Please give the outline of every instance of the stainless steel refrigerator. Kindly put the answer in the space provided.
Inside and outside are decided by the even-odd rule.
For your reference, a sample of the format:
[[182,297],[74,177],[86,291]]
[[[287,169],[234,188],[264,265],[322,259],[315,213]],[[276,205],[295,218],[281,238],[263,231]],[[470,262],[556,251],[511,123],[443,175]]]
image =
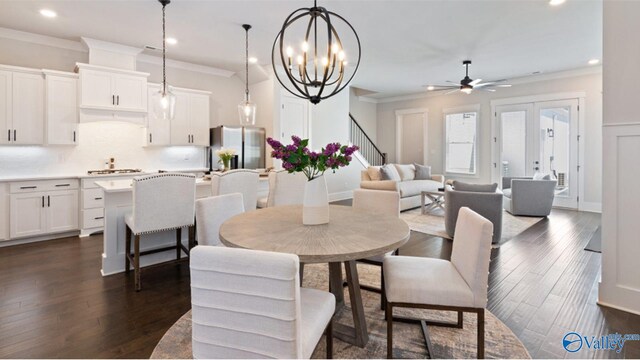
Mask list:
[[230,148],[236,150],[237,160],[236,168],[256,169],[265,168],[265,128],[234,126],[220,126],[215,128],[210,128],[210,152],[209,156],[210,160],[210,169],[216,169],[219,159],[215,151],[221,148]]

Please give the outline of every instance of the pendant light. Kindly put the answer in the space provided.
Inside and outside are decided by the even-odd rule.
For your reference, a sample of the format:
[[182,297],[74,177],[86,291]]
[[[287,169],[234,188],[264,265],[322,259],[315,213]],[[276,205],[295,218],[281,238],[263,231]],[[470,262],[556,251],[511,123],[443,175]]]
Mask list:
[[[312,8],[301,8],[288,15],[280,31],[277,35],[272,48],[272,62],[275,75],[282,86],[293,95],[306,99],[315,104],[338,93],[346,87],[353,78],[359,66],[361,53],[360,40],[354,28],[341,16],[322,7],[318,7],[315,0]],[[354,67],[348,67],[346,51],[343,47],[343,42],[334,25],[339,25],[341,29],[352,30],[347,32],[348,38],[353,47],[352,52]],[[279,73],[276,67],[277,62],[283,66],[286,79]],[[290,34],[296,26],[298,31],[304,30],[297,38]],[[296,54],[294,43],[300,44],[299,52]]]
[[246,37],[245,48],[245,100],[238,105],[238,111],[239,115],[240,123],[245,126],[250,126],[255,125],[256,105],[250,101],[249,85],[248,86],[249,78],[249,64],[248,41],[248,33],[250,28],[251,30],[251,25],[243,24],[242,26],[245,30]]
[[165,13],[165,7],[172,1],[168,0],[158,0],[162,5],[162,45],[163,43],[162,52],[162,71],[163,79],[161,88],[157,93],[153,94],[152,100],[154,113],[156,118],[162,120],[171,120],[174,118],[175,112],[176,97],[172,92],[166,81],[166,36]]

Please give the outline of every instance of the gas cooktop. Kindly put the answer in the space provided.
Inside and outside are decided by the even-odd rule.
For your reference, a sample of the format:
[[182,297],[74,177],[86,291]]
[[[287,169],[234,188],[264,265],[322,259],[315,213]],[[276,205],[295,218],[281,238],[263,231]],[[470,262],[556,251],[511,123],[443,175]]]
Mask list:
[[100,170],[90,170],[88,171],[88,175],[97,175],[116,174],[139,173],[143,172],[142,171],[141,169],[102,169]]

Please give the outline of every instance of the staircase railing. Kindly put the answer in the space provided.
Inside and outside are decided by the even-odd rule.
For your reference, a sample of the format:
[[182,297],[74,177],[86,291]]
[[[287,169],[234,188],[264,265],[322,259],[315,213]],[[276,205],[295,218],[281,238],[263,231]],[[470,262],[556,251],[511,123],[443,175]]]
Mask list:
[[351,114],[349,114],[351,122],[351,142],[355,145],[359,147],[360,154],[373,166],[380,166],[386,164],[386,155],[388,154],[382,152],[369,137]]

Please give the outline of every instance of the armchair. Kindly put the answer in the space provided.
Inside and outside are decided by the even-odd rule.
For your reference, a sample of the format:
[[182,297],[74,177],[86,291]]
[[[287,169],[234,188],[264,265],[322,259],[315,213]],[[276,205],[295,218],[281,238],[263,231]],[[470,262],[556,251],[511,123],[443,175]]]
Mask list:
[[455,190],[448,184],[445,188],[445,229],[450,236],[454,237],[459,212],[462,207],[467,207],[492,222],[493,226],[493,234],[492,243],[496,244],[500,242],[502,229],[502,193],[498,190],[488,192]]
[[556,180],[542,179],[544,180],[533,180],[533,178],[519,177],[503,177],[503,208],[513,215],[532,216],[539,216],[544,217],[550,214],[555,194]]

